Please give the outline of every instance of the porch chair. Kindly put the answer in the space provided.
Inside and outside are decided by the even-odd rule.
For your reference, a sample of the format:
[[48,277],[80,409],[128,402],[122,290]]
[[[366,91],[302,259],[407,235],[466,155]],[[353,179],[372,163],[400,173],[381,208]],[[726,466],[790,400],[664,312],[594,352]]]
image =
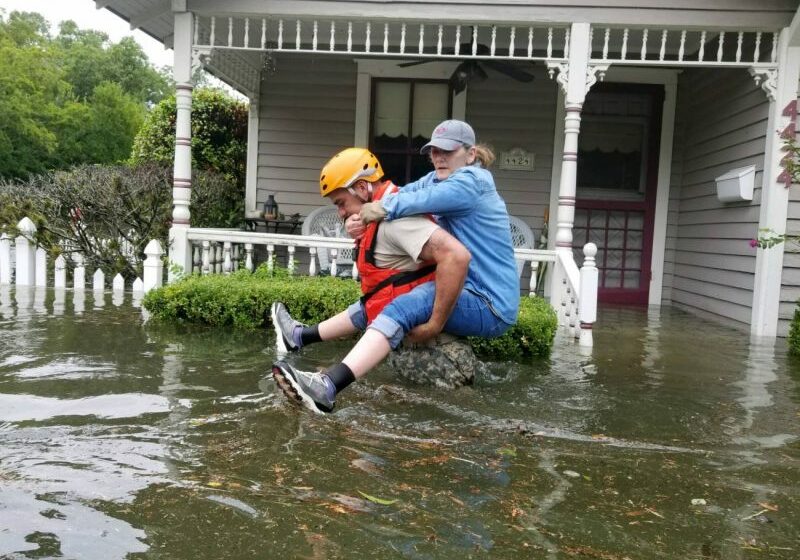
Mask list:
[[[339,218],[337,207],[333,205],[327,205],[313,210],[304,220],[301,231],[302,235],[315,235],[338,238],[349,238],[345,229],[343,221]],[[337,261],[337,275],[350,276],[352,272],[352,267],[354,260],[354,249],[345,249],[338,252]],[[331,261],[328,249],[318,248],[317,257],[321,274],[329,271]]]
[[[509,216],[512,241],[513,248],[535,248],[535,236],[531,228],[520,218],[510,215]],[[521,278],[523,268],[526,261],[517,259],[516,263],[519,277]]]

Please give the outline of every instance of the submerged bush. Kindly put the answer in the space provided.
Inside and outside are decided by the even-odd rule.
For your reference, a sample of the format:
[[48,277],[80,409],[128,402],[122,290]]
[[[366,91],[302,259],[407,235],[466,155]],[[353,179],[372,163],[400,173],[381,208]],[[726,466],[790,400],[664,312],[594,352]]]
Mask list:
[[557,327],[557,317],[554,310],[547,301],[539,297],[523,297],[520,301],[520,308],[517,323],[501,336],[491,339],[470,336],[469,341],[475,352],[481,356],[499,359],[516,359],[535,356],[548,356],[552,346]]
[[[242,270],[230,275],[189,276],[180,281],[152,291],[145,296],[143,306],[158,319],[168,321],[182,321],[220,327],[233,327],[253,329],[269,326],[269,308],[274,301],[283,301],[296,319],[307,324],[317,323],[344,310],[361,295],[358,283],[350,279],[323,277],[290,276],[283,268],[271,272],[263,266],[253,273]],[[479,356],[500,359],[516,359],[549,354],[557,324],[555,312],[544,299],[524,297],[521,301],[518,323],[501,337],[490,339],[472,337],[467,340]]]

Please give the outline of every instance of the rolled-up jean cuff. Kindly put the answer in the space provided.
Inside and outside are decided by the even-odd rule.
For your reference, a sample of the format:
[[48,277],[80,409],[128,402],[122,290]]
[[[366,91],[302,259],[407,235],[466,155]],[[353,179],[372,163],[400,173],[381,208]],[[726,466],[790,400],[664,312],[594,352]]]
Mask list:
[[362,302],[358,301],[348,306],[347,311],[348,315],[354,327],[355,327],[359,330],[364,331],[367,326],[367,317]]
[[385,336],[393,350],[397,348],[401,342],[405,333],[404,333],[401,325],[394,320],[380,313],[369,326],[368,328],[376,330]]

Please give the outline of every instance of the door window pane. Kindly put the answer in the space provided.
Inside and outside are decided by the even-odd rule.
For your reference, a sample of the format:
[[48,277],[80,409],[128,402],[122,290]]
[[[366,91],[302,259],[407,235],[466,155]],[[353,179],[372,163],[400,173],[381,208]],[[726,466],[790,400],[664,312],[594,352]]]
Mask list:
[[646,93],[602,91],[594,91],[587,95],[581,118],[577,167],[577,186],[579,198],[587,198],[607,200],[643,200],[647,182],[650,129],[654,109],[652,96]]
[[450,116],[450,101],[451,95],[449,83],[442,81],[393,80],[374,80],[371,142],[370,147],[380,159],[387,177],[402,185],[419,178],[431,171],[432,167],[427,157],[419,154],[420,148],[429,141],[431,132],[436,125]]
[[374,150],[405,150],[408,144],[408,131],[409,109],[411,90],[411,84],[400,82],[380,82],[376,84],[373,129],[373,140]]

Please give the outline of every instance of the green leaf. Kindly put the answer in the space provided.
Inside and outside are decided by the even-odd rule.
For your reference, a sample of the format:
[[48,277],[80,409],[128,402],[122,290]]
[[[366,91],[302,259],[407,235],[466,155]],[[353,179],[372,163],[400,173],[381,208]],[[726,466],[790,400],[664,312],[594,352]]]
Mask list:
[[390,505],[395,503],[399,501],[398,499],[394,499],[390,500],[380,498],[370,495],[359,490],[358,492],[366,499],[374,503],[382,505]]

